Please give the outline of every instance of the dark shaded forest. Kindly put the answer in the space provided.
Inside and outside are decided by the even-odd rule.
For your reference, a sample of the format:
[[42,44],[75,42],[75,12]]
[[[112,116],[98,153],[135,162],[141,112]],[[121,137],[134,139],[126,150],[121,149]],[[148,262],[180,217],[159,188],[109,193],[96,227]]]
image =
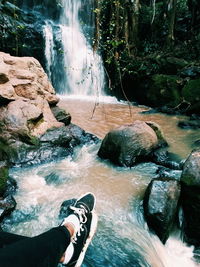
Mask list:
[[115,95],[120,99],[122,98],[153,106],[158,106],[165,105],[170,108],[172,112],[176,110],[192,112],[198,112],[200,109],[199,103],[200,91],[200,67],[199,63],[200,51],[200,3],[196,0],[168,0],[162,1],[150,0],[118,0],[114,1],[100,0],[96,2],[96,41],[94,45],[95,49],[99,47],[102,52],[109,81],[108,92]]

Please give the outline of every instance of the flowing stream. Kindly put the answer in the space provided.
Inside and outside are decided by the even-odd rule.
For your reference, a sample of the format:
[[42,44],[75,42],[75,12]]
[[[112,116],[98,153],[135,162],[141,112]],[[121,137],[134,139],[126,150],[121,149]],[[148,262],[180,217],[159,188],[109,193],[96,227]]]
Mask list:
[[[12,169],[10,175],[18,182],[18,188],[15,197],[17,204],[17,209],[4,222],[4,229],[16,233],[29,236],[34,236],[60,223],[59,216],[60,205],[64,200],[78,197],[89,190],[97,196],[97,205],[96,209],[99,217],[98,229],[92,243],[89,247],[82,267],[193,267],[199,265],[193,261],[193,248],[183,244],[177,231],[172,235],[164,246],[157,237],[149,232],[146,224],[143,219],[141,202],[146,188],[151,179],[155,177],[158,166],[152,163],[144,163],[131,168],[117,167],[108,162],[98,158],[97,153],[100,144],[77,147],[73,157],[33,167]],[[45,52],[46,58],[46,70],[58,93],[62,95],[67,94],[73,95],[73,98],[63,98],[59,105],[71,113],[74,123],[101,138],[111,129],[119,125],[132,122],[137,119],[154,121],[160,125],[170,146],[169,151],[177,153],[181,159],[185,159],[192,149],[192,143],[199,138],[200,131],[178,129],[177,122],[182,118],[177,116],[169,116],[161,114],[141,114],[149,108],[129,106],[107,97],[100,99],[103,94],[104,80],[104,73],[100,56],[92,50],[91,40],[84,34],[92,31],[92,24],[81,21],[81,13],[85,7],[91,10],[90,1],[80,0],[64,0],[59,2],[62,6],[62,13],[57,21],[45,19],[44,33],[46,44]],[[94,96],[88,100],[88,95]],[[77,96],[82,95],[81,101]]]
[[[155,174],[158,167],[152,163],[144,163],[131,168],[117,167],[106,161],[99,159],[97,155],[99,144],[85,146],[77,148],[73,158],[69,157],[63,160],[28,168],[11,170],[11,176],[17,180],[18,188],[16,195],[17,208],[4,224],[4,228],[15,233],[31,236],[38,234],[58,224],[59,211],[61,203],[67,199],[75,198],[88,191],[94,192],[97,198],[97,211],[99,218],[98,229],[85,258],[83,266],[100,267],[130,266],[135,267],[139,266],[164,267],[186,267],[199,266],[193,260],[193,248],[183,244],[177,231],[172,235],[164,246],[155,235],[150,233],[143,219],[141,201],[146,187]],[[150,120],[158,123],[162,128],[172,151],[178,153],[181,158],[185,158],[191,150],[191,143],[199,138],[200,131],[182,130],[176,126],[181,117],[158,114],[141,114],[147,107],[129,107],[128,105],[115,102],[110,103],[102,102],[95,105],[94,101],[81,100],[68,98],[61,101],[60,106],[67,109],[72,115],[73,122],[79,125],[86,130],[103,137],[109,129],[125,123],[131,123],[134,119]]]

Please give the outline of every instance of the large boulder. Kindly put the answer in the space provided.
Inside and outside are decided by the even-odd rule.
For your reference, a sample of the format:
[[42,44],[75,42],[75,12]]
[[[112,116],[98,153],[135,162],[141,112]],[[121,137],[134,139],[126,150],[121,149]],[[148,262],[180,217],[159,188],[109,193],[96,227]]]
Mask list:
[[194,245],[198,247],[200,246],[200,149],[198,148],[193,150],[183,165],[183,169],[181,177],[181,184],[182,188],[181,193],[181,201],[183,212],[183,219],[182,228],[184,240],[190,244]]
[[139,161],[146,159],[154,150],[163,145],[167,143],[166,142],[158,125],[152,122],[145,122],[137,120],[132,124],[128,125],[124,125],[112,130],[107,134],[103,140],[100,148],[98,152],[98,156],[105,159],[110,159],[114,163],[121,166],[126,166],[130,167]]
[[151,181],[146,190],[143,203],[144,211],[144,215],[146,220],[149,227],[160,239],[164,244],[168,238],[176,219],[178,209],[178,205],[180,194],[181,187],[180,186],[180,182],[176,180],[168,178],[156,178]]
[[39,62],[35,59],[30,57],[14,57],[4,53],[0,52],[0,142],[0,161],[6,160],[9,164],[17,166],[35,164],[67,156],[73,152],[73,147],[91,141],[95,141],[94,136],[85,132],[77,126],[70,124],[71,118],[70,114],[56,106],[59,99],[56,95],[54,90]]
[[32,57],[14,57],[0,51],[0,67],[1,79],[1,84],[4,84],[0,90],[4,92],[9,90],[3,90],[2,88],[6,87],[9,88],[10,95],[15,99],[18,97],[23,97],[31,100],[36,99],[39,95],[43,98],[47,100],[49,104],[54,104],[58,103],[59,99],[55,94],[54,89],[49,81],[47,76],[38,60]]
[[32,136],[39,136],[45,133],[48,129],[60,127],[64,124],[57,121],[50,108],[50,105],[55,105],[59,100],[55,93],[54,88],[53,88],[40,64],[36,59],[29,57],[13,57],[8,54],[0,52],[0,124],[1,136],[5,141],[9,140],[11,136],[16,138],[20,136],[24,139],[28,139]]

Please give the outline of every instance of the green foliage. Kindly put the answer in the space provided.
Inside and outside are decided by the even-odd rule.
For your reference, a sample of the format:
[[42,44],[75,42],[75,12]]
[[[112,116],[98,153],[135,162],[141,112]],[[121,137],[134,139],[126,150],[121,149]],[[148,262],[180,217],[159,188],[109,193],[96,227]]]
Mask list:
[[191,112],[198,113],[200,109],[200,79],[195,79],[197,80],[190,80],[184,87],[182,91],[183,98],[191,104],[189,109]]
[[8,168],[6,167],[1,167],[0,165],[0,196],[3,194],[6,188],[6,185],[8,177]]
[[153,76],[152,81],[152,85],[148,93],[148,96],[150,101],[152,105],[156,106],[167,105],[173,107],[177,105],[181,102],[181,99],[179,89],[179,79],[177,76],[169,75],[157,74]]

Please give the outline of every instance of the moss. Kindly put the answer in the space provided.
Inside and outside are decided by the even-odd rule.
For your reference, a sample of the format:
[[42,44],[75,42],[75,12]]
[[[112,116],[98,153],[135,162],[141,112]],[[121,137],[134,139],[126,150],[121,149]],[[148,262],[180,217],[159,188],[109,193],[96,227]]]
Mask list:
[[173,107],[180,103],[181,102],[180,98],[179,85],[179,79],[177,76],[169,75],[157,74],[152,76],[152,84],[149,90],[148,95],[149,100],[151,105],[158,106],[167,105]]
[[5,191],[6,187],[6,185],[8,177],[8,170],[7,166],[3,165],[5,164],[0,164],[0,196],[2,196]]
[[189,111],[192,112],[196,113],[200,113],[200,79],[195,79],[197,80],[190,80],[184,87],[182,91],[183,98],[190,103]]

